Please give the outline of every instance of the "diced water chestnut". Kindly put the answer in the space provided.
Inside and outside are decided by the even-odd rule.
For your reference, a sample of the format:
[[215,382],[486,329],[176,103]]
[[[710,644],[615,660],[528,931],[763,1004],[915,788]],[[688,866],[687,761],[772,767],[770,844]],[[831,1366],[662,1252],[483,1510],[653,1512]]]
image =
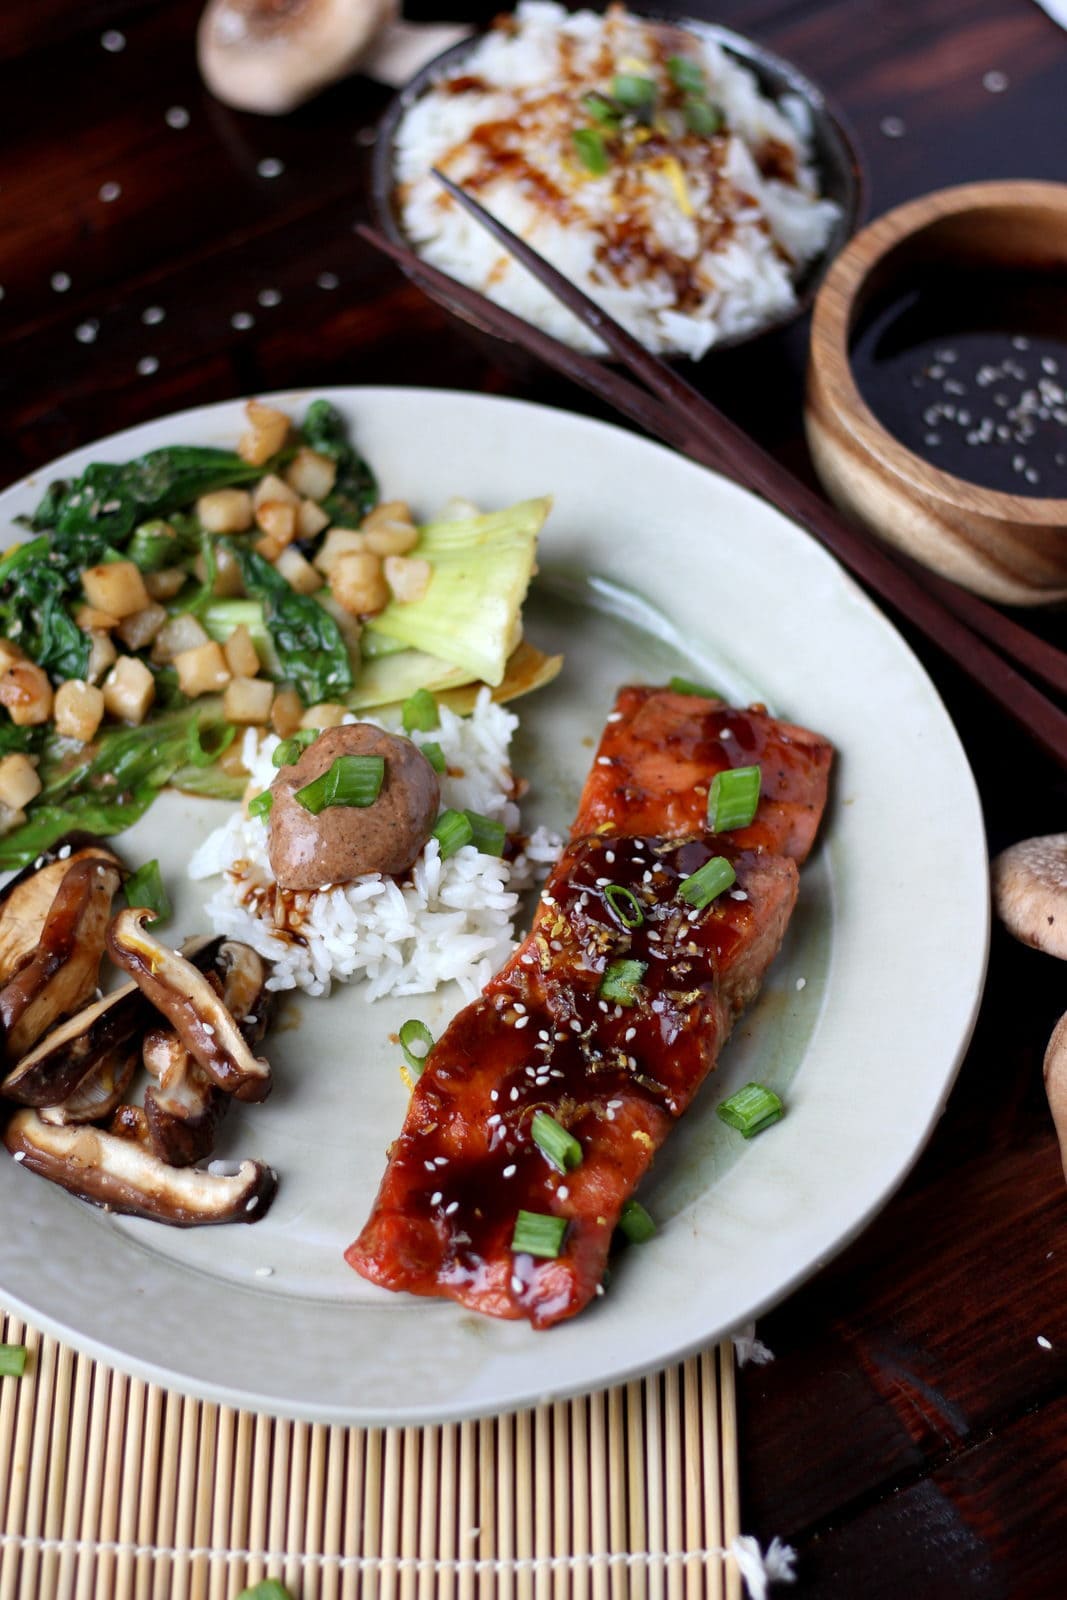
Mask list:
[[138,725],[143,721],[155,698],[155,681],[149,669],[136,657],[120,655],[103,682],[103,698],[107,712],[117,719]]
[[196,515],[207,532],[221,534],[245,532],[252,525],[253,517],[252,497],[246,490],[230,488],[213,491],[200,497],[196,503]]
[[92,566],[81,573],[82,586],[89,605],[120,620],[149,605],[149,598],[140,569],[132,561],[119,561]]
[[54,694],[54,716],[57,733],[64,737],[75,739],[84,743],[93,739],[105,714],[105,696],[101,689],[89,682],[74,679],[61,684]]

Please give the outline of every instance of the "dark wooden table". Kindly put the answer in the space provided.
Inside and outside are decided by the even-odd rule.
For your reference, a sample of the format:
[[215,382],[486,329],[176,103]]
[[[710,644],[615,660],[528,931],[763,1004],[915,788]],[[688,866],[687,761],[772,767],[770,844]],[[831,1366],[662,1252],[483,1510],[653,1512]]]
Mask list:
[[[387,381],[516,392],[520,385],[352,235],[364,208],[362,157],[386,90],[352,79],[285,121],[237,116],[200,89],[192,47],[198,0],[39,0],[0,9],[1,384],[0,479],[5,482],[92,437],[184,405],[289,385]],[[777,1360],[742,1374],[744,1525],[765,1540],[775,1533],[798,1547],[801,1593],[815,1597],[1047,1597],[1067,1595],[1067,1199],[1041,1085],[1043,1044],[1067,1001],[1061,967],[995,933],[986,1002],[945,1119],[904,1188],[856,1244],[760,1326]],[[931,187],[987,177],[1063,178],[1067,128],[1067,37],[1029,0],[692,0],[690,10],[716,16],[782,51],[820,80],[850,118],[867,162],[872,213]],[[979,779],[992,847],[1064,826],[1065,778],[1035,753],[932,649],[919,649],[959,726]],[[798,328],[747,351],[706,362],[706,389],[773,448],[804,465],[799,408],[807,329]],[[521,387],[531,397],[582,408],[582,396],[548,379]],[[426,5],[408,15],[454,15],[464,7]]]

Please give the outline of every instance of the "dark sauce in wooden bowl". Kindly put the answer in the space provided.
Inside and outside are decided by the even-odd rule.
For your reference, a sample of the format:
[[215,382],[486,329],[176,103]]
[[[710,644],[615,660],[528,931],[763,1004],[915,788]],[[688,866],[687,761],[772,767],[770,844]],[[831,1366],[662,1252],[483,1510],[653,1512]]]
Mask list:
[[857,386],[874,415],[903,445],[935,466],[982,487],[1019,495],[1067,499],[1067,277],[1053,274],[932,272],[909,284],[895,285],[893,296],[870,305],[852,338],[851,361]]

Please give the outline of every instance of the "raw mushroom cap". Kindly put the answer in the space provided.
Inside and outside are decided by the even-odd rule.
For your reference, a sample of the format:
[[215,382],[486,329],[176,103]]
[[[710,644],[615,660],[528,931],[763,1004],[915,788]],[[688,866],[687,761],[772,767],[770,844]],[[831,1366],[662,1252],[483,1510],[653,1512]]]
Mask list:
[[1004,850],[992,863],[991,880],[995,909],[1008,931],[1023,943],[1061,958],[1067,958],[1067,832],[1024,840]]
[[199,23],[197,39],[198,60],[205,83],[218,99],[239,109],[267,114],[284,114],[353,69],[378,32],[398,14],[398,0],[209,0]]

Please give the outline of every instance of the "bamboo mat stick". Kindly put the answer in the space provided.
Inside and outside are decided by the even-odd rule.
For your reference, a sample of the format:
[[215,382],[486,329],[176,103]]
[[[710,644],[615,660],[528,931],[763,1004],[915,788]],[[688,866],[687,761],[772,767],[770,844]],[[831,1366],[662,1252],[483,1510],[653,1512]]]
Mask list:
[[[721,1452],[723,1476],[723,1545],[728,1549],[740,1533],[740,1505],[737,1448],[737,1416],[734,1355],[731,1341],[726,1340],[719,1347],[719,1377],[720,1411],[722,1436],[729,1446]],[[742,1582],[736,1561],[731,1557],[725,1562],[725,1589],[727,1600],[741,1600]]]
[[361,1430],[271,1420],[178,1396],[112,1372],[7,1318],[3,1323],[4,1342],[27,1344],[30,1355],[25,1378],[0,1382],[0,1600],[226,1600],[267,1575],[280,1577],[296,1600],[738,1600],[743,1583],[735,1561],[720,1554],[740,1532],[734,1354],[729,1342],[661,1375],[606,1392],[498,1418],[441,1427]]

